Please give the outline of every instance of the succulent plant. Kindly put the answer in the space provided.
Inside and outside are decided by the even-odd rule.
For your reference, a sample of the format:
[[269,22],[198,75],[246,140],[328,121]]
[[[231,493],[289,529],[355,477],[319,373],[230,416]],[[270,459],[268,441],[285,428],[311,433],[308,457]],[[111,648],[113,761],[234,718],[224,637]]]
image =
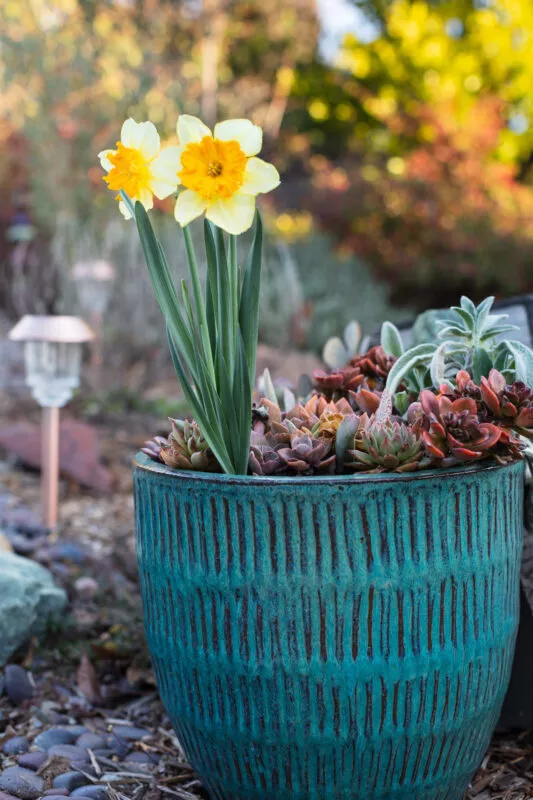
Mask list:
[[330,400],[345,397],[351,392],[355,392],[365,381],[365,377],[360,370],[352,366],[347,366],[333,370],[329,373],[321,369],[314,370],[313,375],[313,379],[315,388]]
[[445,394],[435,395],[430,390],[424,390],[420,396],[420,403],[425,416],[425,429],[422,434],[428,454],[435,459],[446,461],[465,461],[476,460],[487,456],[500,440],[502,429],[493,423],[480,421],[476,401],[469,397],[453,400]]
[[350,361],[348,366],[357,369],[364,377],[367,385],[369,389],[383,388],[385,384],[387,377],[396,360],[395,356],[387,353],[380,344],[371,348],[366,354],[356,357]]
[[180,469],[191,470],[197,470],[209,472],[220,472],[221,468],[216,459],[196,422],[171,419],[172,429],[166,444],[161,446],[160,455],[161,460],[168,466]]
[[504,426],[513,428],[525,435],[533,436],[533,391],[522,382],[518,382],[508,385],[503,375],[495,370],[491,370],[488,379],[484,377],[481,380],[480,395],[493,416]]
[[339,423],[344,416],[354,413],[351,406],[344,397],[335,402],[328,402],[322,395],[312,394],[305,404],[297,404],[283,416],[284,423],[290,423],[296,428],[303,431],[316,433],[321,425],[333,434],[338,426],[333,419],[335,417]]
[[[462,297],[459,306],[455,306],[443,313],[441,318],[434,321],[437,337],[436,341],[418,344],[401,354],[390,371],[387,380],[387,389],[394,394],[402,382],[409,390],[418,392],[430,386],[439,387],[445,383],[453,390],[455,377],[464,371],[468,372],[477,384],[483,377],[487,378],[492,368],[501,371],[508,382],[521,381],[528,385],[533,385],[533,351],[521,342],[503,337],[510,332],[516,330],[516,326],[506,324],[507,314],[490,314],[495,297],[488,297],[476,307],[470,299]],[[388,332],[395,327],[389,324]]]
[[249,470],[251,474],[266,476],[278,474],[285,469],[285,463],[281,458],[278,452],[277,443],[270,434],[260,434],[253,430],[251,434],[250,445]]
[[168,440],[165,438],[157,435],[154,439],[146,441],[141,451],[154,460],[164,463],[161,457],[161,451],[163,447],[168,445]]
[[325,437],[315,437],[308,433],[297,431],[290,436],[290,446],[279,450],[279,455],[285,464],[288,471],[301,475],[324,474],[331,474],[335,472],[336,457],[332,439]]
[[355,403],[356,407],[365,413],[370,414],[376,413],[379,407],[381,397],[380,393],[362,388],[354,395],[352,399]]
[[[313,427],[311,432],[315,436],[321,436],[334,439],[335,438],[339,427],[346,415],[337,410],[329,409],[324,410],[316,424]],[[350,414],[353,413],[350,407]]]
[[361,327],[357,321],[352,321],[346,326],[342,340],[338,337],[333,337],[329,339],[323,349],[323,361],[332,369],[337,369],[342,367],[358,354],[362,336]]
[[414,471],[424,465],[424,448],[419,427],[414,427],[399,420],[391,418],[382,423],[377,422],[365,414],[361,417],[359,426],[354,437],[353,448],[347,450],[345,464],[346,468],[374,472],[393,471],[400,472]]

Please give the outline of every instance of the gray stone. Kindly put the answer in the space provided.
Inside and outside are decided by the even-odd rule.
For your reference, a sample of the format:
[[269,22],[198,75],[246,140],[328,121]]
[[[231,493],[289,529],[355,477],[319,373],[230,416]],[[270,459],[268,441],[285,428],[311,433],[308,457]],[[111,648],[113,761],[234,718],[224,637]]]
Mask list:
[[48,750],[48,755],[61,757],[67,759],[71,762],[76,761],[85,763],[88,758],[88,754],[87,749],[79,747],[75,745],[65,744],[60,744],[52,746]]
[[125,758],[125,763],[136,763],[141,765],[145,764],[149,765],[153,765],[157,764],[159,760],[157,757],[144,752],[135,751],[128,754]]
[[113,732],[118,738],[128,740],[136,741],[154,735],[148,730],[132,726],[118,725],[113,728]]
[[106,744],[106,738],[92,733],[83,733],[76,741],[76,745],[80,747],[87,748],[93,750],[98,749],[105,748]]
[[68,796],[69,793],[67,789],[63,788],[54,788],[47,790],[43,793],[43,797],[58,798]]
[[74,797],[82,797],[91,798],[91,800],[107,800],[108,796],[106,786],[102,784],[94,784],[78,788],[72,791],[71,796]]
[[88,779],[80,773],[76,771],[69,771],[59,775],[53,779],[52,784],[53,788],[66,789],[69,793],[81,786],[88,784]]
[[35,800],[41,795],[44,788],[44,781],[32,771],[21,768],[17,766],[5,769],[0,776],[0,789],[14,794],[22,800]]
[[25,737],[21,736],[15,736],[5,742],[2,748],[2,752],[6,755],[15,755],[27,753],[29,749],[29,742]]
[[87,760],[83,761],[72,761],[70,766],[72,770],[77,770],[81,771],[90,776],[96,778],[97,774],[90,762]]
[[41,566],[30,560],[14,554],[3,552],[0,561],[0,665],[4,664],[16,650],[32,637],[43,633],[49,618],[60,613],[66,605],[66,595],[63,590],[55,586],[51,574]]
[[23,754],[19,759],[18,764],[19,766],[27,769],[31,769],[37,771],[44,763],[47,759],[47,754],[42,751],[34,751]]
[[15,531],[8,531],[6,535],[15,553],[25,556],[30,555],[36,550],[38,546],[42,544],[42,539],[32,539]]
[[10,794],[5,793],[1,791],[0,792],[0,800],[17,800],[19,799]]
[[58,541],[48,549],[48,554],[51,561],[64,561],[72,563],[72,564],[81,565],[88,560],[89,556],[86,549],[77,542],[65,541]]
[[116,755],[115,751],[109,748],[98,748],[100,749],[95,749],[91,752],[97,757],[102,757],[110,759],[112,756]]
[[77,733],[69,728],[58,727],[56,728],[51,728],[42,732],[35,738],[34,743],[37,746],[42,750],[48,751],[52,747],[56,745],[71,744],[75,742],[78,737]]
[[71,733],[75,735],[75,739],[73,741],[77,738],[85,733],[90,733],[89,729],[83,725],[68,725],[68,729]]
[[[6,666],[4,674],[5,676],[5,691],[8,698],[14,705],[18,705],[27,700],[31,699],[34,694],[34,688],[25,670],[21,666],[11,664]],[[2,625],[1,612],[0,609],[0,629]]]
[[107,740],[107,747],[112,750],[113,754],[118,756],[122,758],[129,753],[131,748],[131,744],[121,739],[119,739],[115,736],[109,736]]

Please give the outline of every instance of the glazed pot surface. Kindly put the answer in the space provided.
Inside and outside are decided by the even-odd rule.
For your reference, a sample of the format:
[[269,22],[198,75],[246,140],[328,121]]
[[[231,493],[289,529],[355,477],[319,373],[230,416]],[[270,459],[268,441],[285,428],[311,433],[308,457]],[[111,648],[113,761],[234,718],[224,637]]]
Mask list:
[[215,800],[460,800],[486,751],[507,688],[517,628],[522,527],[523,465],[475,467],[413,474],[297,479],[250,478],[176,472],[139,454],[135,470],[137,541],[147,635],[161,695],[185,752]]

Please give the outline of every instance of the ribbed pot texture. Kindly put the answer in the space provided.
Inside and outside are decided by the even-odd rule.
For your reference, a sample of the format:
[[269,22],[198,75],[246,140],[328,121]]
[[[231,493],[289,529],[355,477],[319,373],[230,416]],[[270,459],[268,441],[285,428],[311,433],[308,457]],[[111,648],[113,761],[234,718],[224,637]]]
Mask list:
[[148,641],[162,698],[186,753],[214,800],[460,800],[485,752],[500,711],[510,673],[518,621],[523,507],[523,465],[470,467],[414,474],[300,479],[250,478],[176,472],[138,455],[135,470],[137,544]]

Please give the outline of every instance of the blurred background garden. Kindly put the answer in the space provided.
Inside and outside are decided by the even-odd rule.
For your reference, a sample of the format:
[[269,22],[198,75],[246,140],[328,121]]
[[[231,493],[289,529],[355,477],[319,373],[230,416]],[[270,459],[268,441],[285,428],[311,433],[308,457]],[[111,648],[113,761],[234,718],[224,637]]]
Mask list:
[[[326,339],[357,318],[366,334],[374,332],[384,318],[409,319],[415,311],[456,301],[461,292],[479,300],[490,292],[502,297],[529,291],[533,277],[533,175],[531,109],[533,93],[533,8],[527,0],[455,0],[448,2],[315,0],[6,0],[0,6],[0,313],[4,331],[23,313],[78,313],[99,329],[102,351],[91,359],[100,366],[92,384],[103,392],[139,399],[140,388],[150,398],[168,396],[168,386],[158,394],[154,387],[170,371],[162,326],[149,287],[140,247],[130,225],[119,217],[95,154],[116,142],[123,118],[152,119],[167,142],[173,142],[178,112],[197,114],[210,123],[227,117],[248,117],[265,129],[265,158],[276,163],[284,183],[263,208],[268,230],[260,338],[269,347],[319,353]],[[178,275],[187,268],[169,201],[160,202],[155,221]],[[2,371],[13,373],[6,350]]]

